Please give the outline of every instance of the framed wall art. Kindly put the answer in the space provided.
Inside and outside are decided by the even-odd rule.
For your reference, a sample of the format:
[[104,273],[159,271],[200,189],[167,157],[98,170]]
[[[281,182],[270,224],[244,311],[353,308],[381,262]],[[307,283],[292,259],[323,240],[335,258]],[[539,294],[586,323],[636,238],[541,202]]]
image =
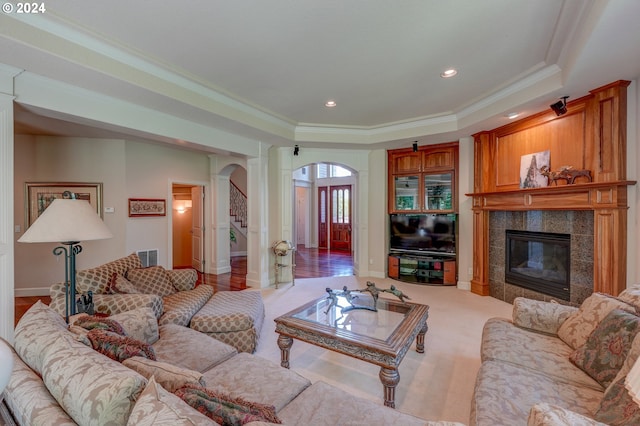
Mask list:
[[130,198],[128,203],[129,207],[129,217],[137,217],[160,216],[166,216],[166,200],[162,199],[152,199]]
[[27,182],[25,185],[25,222],[27,227],[31,226],[35,221],[55,199],[62,198],[65,190],[76,194],[76,198],[88,201],[90,205],[96,209],[96,213],[102,218],[102,183],[64,182]]
[[521,156],[520,173],[520,188],[534,188],[545,187],[549,184],[546,176],[542,175],[540,170],[544,165],[548,170],[550,163],[550,150],[534,153]]

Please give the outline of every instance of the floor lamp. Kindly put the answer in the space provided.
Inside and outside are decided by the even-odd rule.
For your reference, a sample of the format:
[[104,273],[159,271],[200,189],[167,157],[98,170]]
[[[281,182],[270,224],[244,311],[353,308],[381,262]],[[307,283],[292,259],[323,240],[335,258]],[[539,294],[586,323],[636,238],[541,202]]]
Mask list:
[[113,237],[113,235],[92,206],[85,200],[76,199],[75,194],[65,191],[62,199],[55,199],[27,230],[18,241],[25,243],[45,243],[58,242],[64,245],[53,248],[53,254],[57,256],[65,255],[65,315],[67,322],[70,315],[76,315],[76,255],[82,252],[82,247],[78,244],[83,241],[106,239]]

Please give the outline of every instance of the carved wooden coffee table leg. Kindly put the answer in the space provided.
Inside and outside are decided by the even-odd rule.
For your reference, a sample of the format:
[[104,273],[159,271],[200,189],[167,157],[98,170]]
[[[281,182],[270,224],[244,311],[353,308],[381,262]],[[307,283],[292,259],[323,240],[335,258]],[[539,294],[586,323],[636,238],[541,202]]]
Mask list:
[[418,334],[416,338],[416,351],[419,353],[424,353],[424,347],[425,335],[428,330],[428,326],[426,322],[425,323],[422,328]]
[[277,341],[279,347],[281,351],[281,366],[288,369],[290,365],[289,361],[290,351],[293,341],[291,337],[280,334]]
[[396,387],[400,380],[400,376],[398,371],[394,369],[389,369],[382,367],[379,374],[380,379],[383,385],[384,395],[384,405],[395,409],[395,391]]

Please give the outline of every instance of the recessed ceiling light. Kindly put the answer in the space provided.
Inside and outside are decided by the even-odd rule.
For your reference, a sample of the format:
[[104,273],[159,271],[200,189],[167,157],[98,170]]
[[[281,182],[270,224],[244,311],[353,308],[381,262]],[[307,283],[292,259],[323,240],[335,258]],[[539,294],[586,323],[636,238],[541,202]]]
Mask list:
[[452,77],[456,75],[458,71],[456,69],[452,68],[450,69],[448,69],[442,72],[440,75],[443,78],[448,78]]
[[326,107],[331,108],[335,107],[337,105],[335,101],[331,100],[330,100],[325,103],[325,105]]
[[511,112],[513,113],[508,113],[508,114],[504,116],[509,119],[514,119],[518,117],[519,115],[519,113],[515,112]]

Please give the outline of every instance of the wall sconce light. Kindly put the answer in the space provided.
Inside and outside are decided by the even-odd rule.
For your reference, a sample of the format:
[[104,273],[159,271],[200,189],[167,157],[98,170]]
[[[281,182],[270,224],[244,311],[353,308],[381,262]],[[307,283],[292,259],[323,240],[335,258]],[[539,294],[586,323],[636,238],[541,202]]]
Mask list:
[[550,107],[555,113],[558,116],[565,115],[563,114],[567,113],[566,100],[570,97],[568,96],[562,96],[560,100],[554,104],[550,105]]
[[192,200],[174,200],[173,203],[173,209],[177,211],[177,212],[181,214],[185,213],[186,210],[192,208]]
[[294,156],[298,156],[299,154],[299,149],[300,149],[298,145],[295,145],[294,148],[293,154]]
[[418,150],[418,145],[417,141],[415,141],[412,146],[413,150],[413,152],[417,152]]

